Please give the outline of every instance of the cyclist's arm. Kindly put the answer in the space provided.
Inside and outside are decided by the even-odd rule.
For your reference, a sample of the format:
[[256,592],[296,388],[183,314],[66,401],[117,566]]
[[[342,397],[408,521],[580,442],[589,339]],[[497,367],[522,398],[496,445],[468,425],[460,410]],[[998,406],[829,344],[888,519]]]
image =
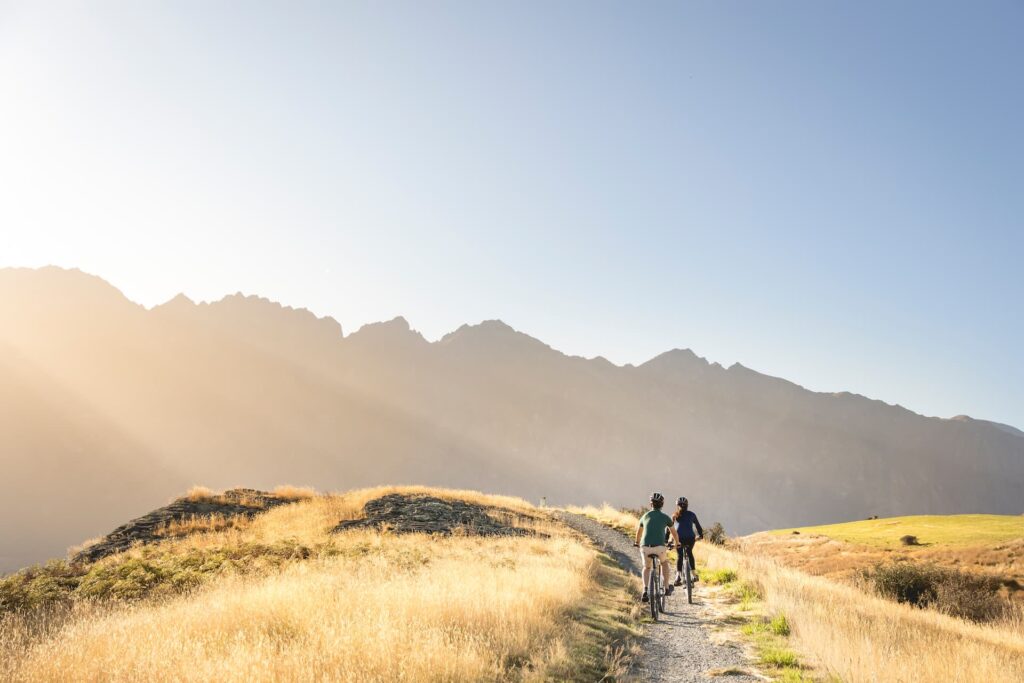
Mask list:
[[638,526],[635,536],[635,545],[639,546],[640,544],[642,534],[643,530],[643,525],[641,522]]
[[693,518],[696,529],[698,533],[698,539],[702,539],[704,535],[704,532],[698,520],[696,515],[694,514]]
[[670,526],[669,529],[674,540],[677,548],[681,547],[680,539],[676,530],[674,526]]

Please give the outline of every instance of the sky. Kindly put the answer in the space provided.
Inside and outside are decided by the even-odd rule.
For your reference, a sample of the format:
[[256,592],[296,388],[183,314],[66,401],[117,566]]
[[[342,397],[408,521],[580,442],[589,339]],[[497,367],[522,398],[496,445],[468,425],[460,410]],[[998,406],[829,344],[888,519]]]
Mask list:
[[180,292],[201,301],[242,290],[336,318],[349,333],[363,324],[403,315],[430,340],[469,322],[499,318],[567,353],[638,364],[672,347],[687,348],[726,366],[734,362],[822,391],[853,391],[939,417],[964,413],[1024,427],[1024,269],[1024,4],[1017,2],[523,2],[0,2],[0,267],[58,265],[98,274],[144,306],[159,304]]

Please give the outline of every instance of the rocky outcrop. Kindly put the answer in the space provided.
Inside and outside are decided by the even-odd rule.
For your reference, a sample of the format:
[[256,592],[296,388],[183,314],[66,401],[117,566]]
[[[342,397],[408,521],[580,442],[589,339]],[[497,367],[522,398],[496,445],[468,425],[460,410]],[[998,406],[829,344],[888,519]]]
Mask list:
[[[391,494],[369,501],[364,506],[364,519],[342,521],[333,529],[334,533],[355,529],[370,529],[395,533],[421,533],[445,535],[515,536],[532,535],[532,531],[502,522],[489,514],[486,507],[457,500],[448,500],[426,495]],[[516,514],[505,512],[512,520]]]
[[108,556],[128,549],[136,544],[148,544],[167,539],[165,531],[171,524],[198,517],[216,516],[225,520],[241,516],[249,518],[280,505],[291,503],[296,499],[280,497],[268,492],[251,489],[232,489],[220,494],[198,497],[184,497],[121,526],[105,536],[97,543],[86,547],[71,558],[71,563],[91,563]]

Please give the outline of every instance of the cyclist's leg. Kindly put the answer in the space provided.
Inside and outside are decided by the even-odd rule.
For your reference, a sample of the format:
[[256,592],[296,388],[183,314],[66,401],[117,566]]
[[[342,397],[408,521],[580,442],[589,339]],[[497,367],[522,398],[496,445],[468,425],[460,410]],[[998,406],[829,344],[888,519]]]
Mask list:
[[683,572],[683,565],[684,557],[682,548],[677,548],[677,552],[676,571],[677,578],[681,576]]
[[670,566],[667,560],[667,546],[659,546],[654,550],[658,553],[660,562],[659,562],[662,575],[662,580],[663,586],[669,587],[671,583],[670,578]]
[[650,575],[651,569],[653,565],[653,561],[648,556],[651,548],[646,546],[641,546],[640,551],[643,565],[642,574],[643,589],[646,593]]
[[695,544],[695,540],[688,540],[683,542],[684,547],[691,569],[692,574],[696,577],[696,565],[693,550]]

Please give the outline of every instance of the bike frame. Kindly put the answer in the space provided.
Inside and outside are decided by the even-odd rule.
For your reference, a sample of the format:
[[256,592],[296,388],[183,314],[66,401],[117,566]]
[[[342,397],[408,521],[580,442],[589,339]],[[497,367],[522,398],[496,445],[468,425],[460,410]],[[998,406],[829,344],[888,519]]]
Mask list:
[[651,587],[645,586],[645,590],[647,590],[649,595],[649,601],[653,620],[658,620],[658,612],[664,612],[665,589],[662,584],[661,563],[659,555],[652,553],[646,557],[651,559],[652,566],[650,578]]

